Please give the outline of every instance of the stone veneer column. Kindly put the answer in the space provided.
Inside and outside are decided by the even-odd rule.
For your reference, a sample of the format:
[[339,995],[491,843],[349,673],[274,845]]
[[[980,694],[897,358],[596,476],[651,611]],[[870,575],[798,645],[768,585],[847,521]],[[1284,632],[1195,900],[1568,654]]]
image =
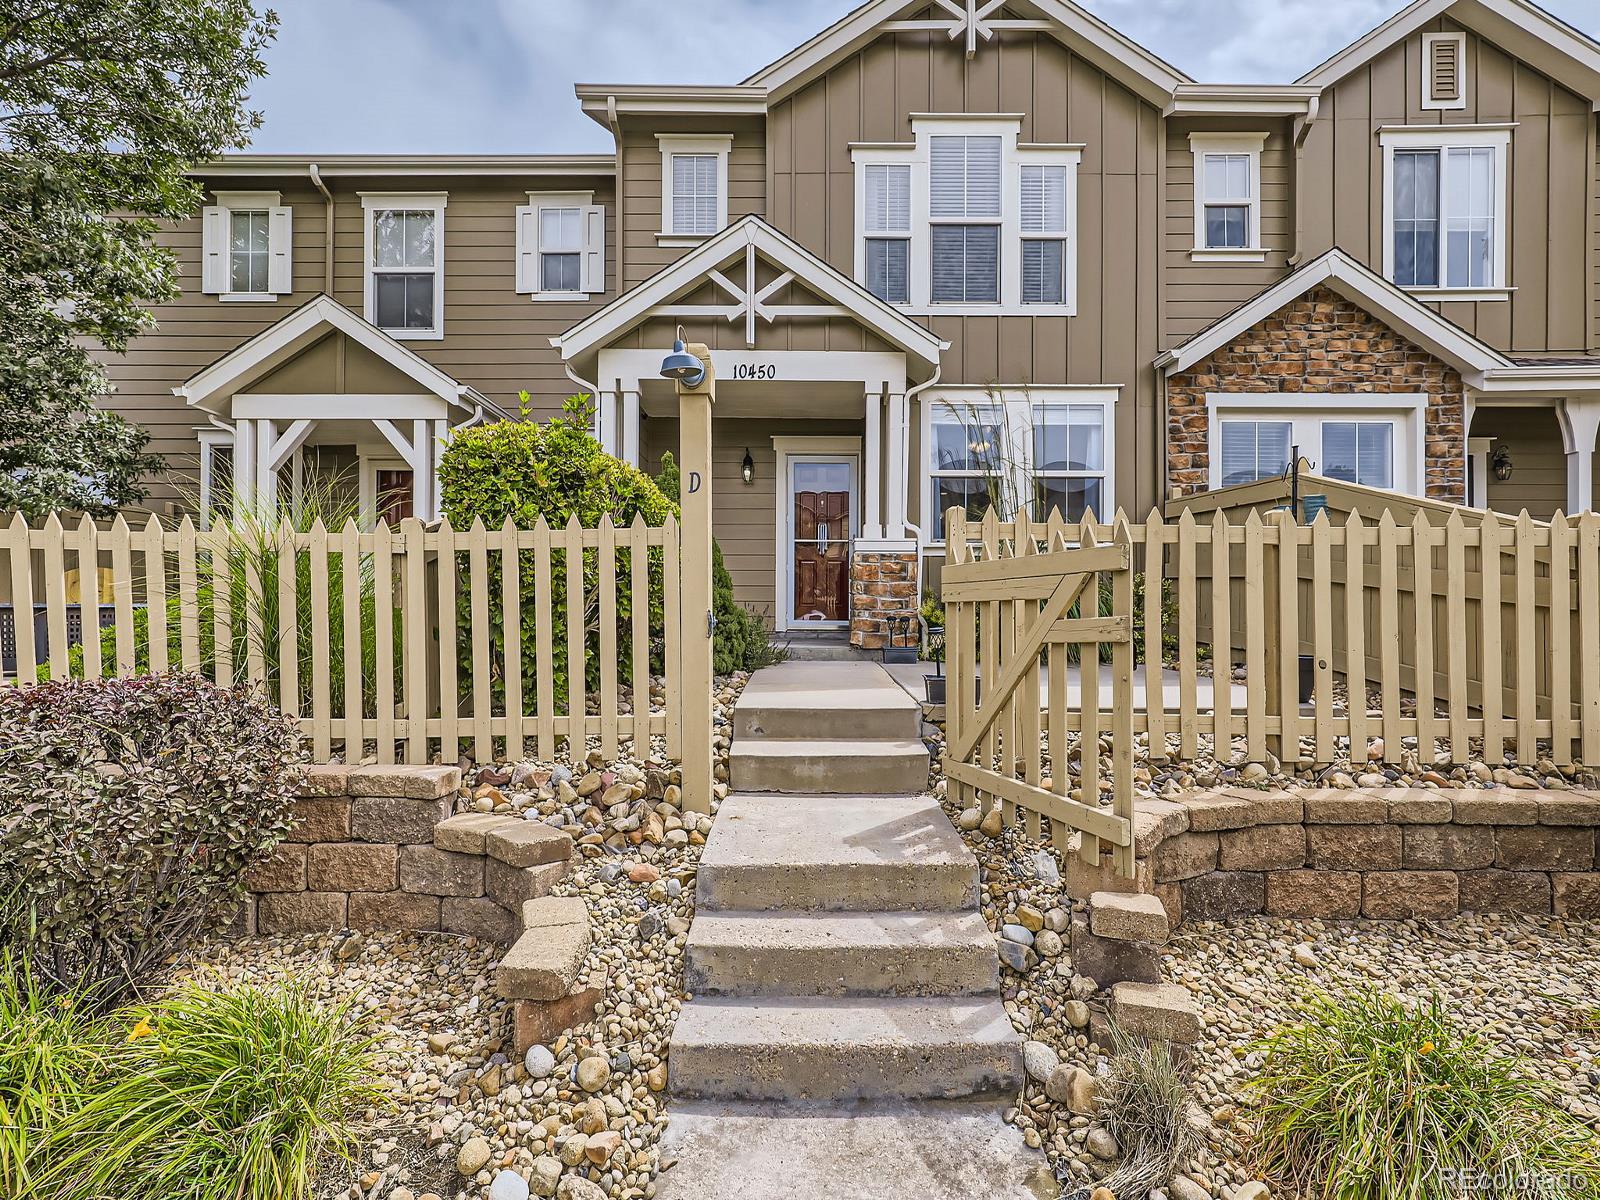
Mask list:
[[914,540],[876,540],[859,539],[853,544],[850,570],[851,592],[850,643],[854,647],[877,650],[890,644],[890,618],[915,617],[920,606],[917,571],[917,546]]

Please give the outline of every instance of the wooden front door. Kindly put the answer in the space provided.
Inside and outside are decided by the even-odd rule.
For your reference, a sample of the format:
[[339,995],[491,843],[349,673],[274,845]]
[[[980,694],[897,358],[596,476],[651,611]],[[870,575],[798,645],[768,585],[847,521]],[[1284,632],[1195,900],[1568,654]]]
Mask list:
[[855,511],[855,459],[823,455],[790,456],[787,487],[790,505],[790,574],[789,619],[792,624],[846,624],[849,618],[849,552],[857,517]]

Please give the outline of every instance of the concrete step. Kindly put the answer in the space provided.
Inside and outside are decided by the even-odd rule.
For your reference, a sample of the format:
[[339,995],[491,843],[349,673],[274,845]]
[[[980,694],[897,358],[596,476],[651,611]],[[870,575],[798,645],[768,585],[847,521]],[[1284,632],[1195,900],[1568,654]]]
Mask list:
[[737,996],[950,996],[992,992],[999,987],[995,938],[977,912],[802,913],[798,912],[733,913],[704,912],[692,924],[686,951],[686,987],[691,993]]
[[741,695],[733,713],[735,748],[742,739],[861,739],[910,740],[919,737],[920,706],[881,666],[873,663],[787,662],[754,674]]
[[788,662],[855,662],[876,663],[880,657],[880,652],[853,647],[843,640],[796,639],[786,642],[782,633],[775,636],[784,647]]
[[757,1197],[794,1197],[850,1200],[1053,1200],[1060,1193],[1041,1153],[1027,1149],[1018,1130],[1005,1124],[996,1105],[954,1101],[901,1105],[874,1104],[810,1107],[675,1102],[662,1143],[663,1158],[677,1163],[658,1178],[656,1200],[750,1200]]
[[733,794],[724,801],[698,866],[696,899],[699,910],[873,912],[915,910],[960,911],[975,905],[978,863],[936,801],[928,796],[776,796]]
[[921,791],[926,787],[930,759],[925,745],[918,739],[886,740],[824,739],[771,740],[734,737],[729,765],[731,788],[743,792],[861,794],[901,794]]
[[695,1099],[803,1102],[942,1099],[1014,1091],[1022,1078],[1021,1041],[997,998],[878,998],[858,999],[697,998],[683,1004],[670,1045],[670,1080],[675,1095]]

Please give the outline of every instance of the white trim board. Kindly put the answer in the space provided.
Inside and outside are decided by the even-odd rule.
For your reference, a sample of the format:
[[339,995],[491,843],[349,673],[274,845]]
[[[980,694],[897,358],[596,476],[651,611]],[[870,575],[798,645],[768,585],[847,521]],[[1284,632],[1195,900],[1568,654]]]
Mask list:
[[852,464],[851,529],[851,555],[861,526],[861,506],[865,486],[863,438],[846,435],[832,436],[773,436],[772,441],[775,454],[775,588],[774,625],[777,630],[848,628],[849,619],[839,622],[796,622],[792,616],[793,594],[793,547],[789,532],[792,524],[790,476],[789,465],[793,458],[849,459]]
[[[1426,482],[1426,415],[1429,396],[1424,393],[1362,394],[1340,393],[1244,393],[1210,392],[1206,394],[1209,487],[1221,487],[1220,423],[1230,417],[1300,421],[1356,420],[1387,417],[1397,418],[1392,492],[1423,496]],[[1312,457],[1308,447],[1301,445],[1302,455]]]

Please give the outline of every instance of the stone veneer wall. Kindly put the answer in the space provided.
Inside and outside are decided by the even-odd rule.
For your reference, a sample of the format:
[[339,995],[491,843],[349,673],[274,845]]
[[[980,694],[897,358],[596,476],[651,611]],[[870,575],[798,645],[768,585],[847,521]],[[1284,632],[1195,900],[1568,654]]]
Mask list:
[[1253,914],[1309,918],[1439,918],[1463,912],[1534,913],[1600,918],[1600,793],[1496,789],[1380,789],[1285,792],[1241,788],[1200,793],[1177,800],[1141,800],[1136,815],[1137,879],[1117,879],[1107,867],[1084,867],[1074,855],[1067,858],[1068,889],[1077,897],[1099,890],[1151,892],[1162,900],[1174,924],[1184,920],[1213,920]]
[[544,895],[567,872],[572,843],[569,835],[539,823],[513,822],[531,836],[514,845],[485,846],[485,834],[436,833],[436,826],[451,817],[461,777],[455,766],[370,766],[353,768],[335,764],[305,770],[290,839],[248,874],[249,897],[231,932],[241,935],[309,932],[339,929],[445,931],[510,944],[520,930],[523,903]]
[[[889,645],[890,618],[915,617],[919,611],[920,599],[917,594],[917,569],[916,554],[914,550],[905,553],[882,551],[855,551],[851,559],[851,600],[850,645],[860,648],[876,650]],[[913,636],[920,640],[920,627]]]
[[1318,287],[1303,295],[1188,369],[1170,376],[1167,388],[1167,455],[1169,487],[1173,496],[1190,495],[1210,488],[1207,393],[1259,393],[1266,392],[1367,394],[1426,393],[1425,467],[1427,496],[1444,501],[1465,503],[1466,437],[1463,383],[1457,371],[1328,288]]

